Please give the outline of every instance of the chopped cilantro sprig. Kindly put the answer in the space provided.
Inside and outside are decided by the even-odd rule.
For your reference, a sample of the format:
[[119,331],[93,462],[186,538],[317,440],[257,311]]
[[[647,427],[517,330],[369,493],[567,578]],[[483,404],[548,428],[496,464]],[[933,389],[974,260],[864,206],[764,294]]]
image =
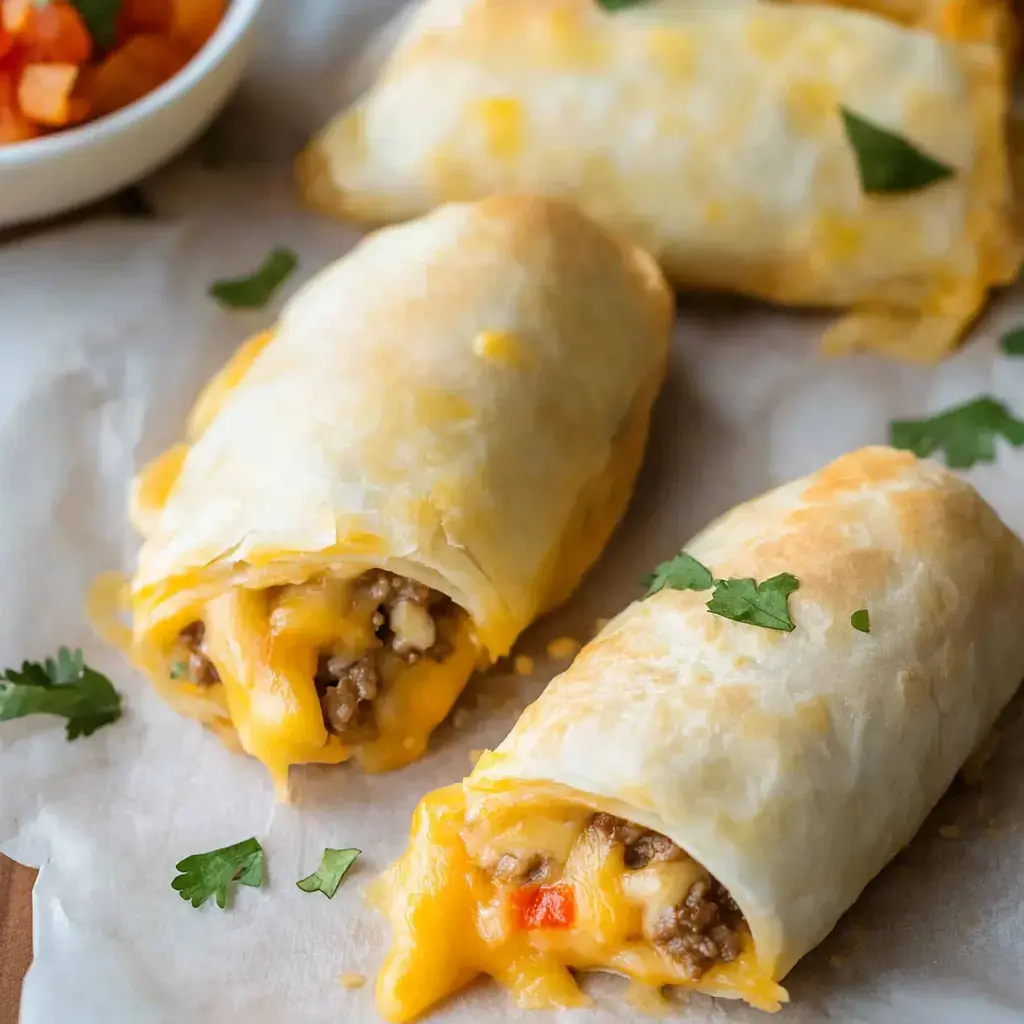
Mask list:
[[239,843],[205,853],[191,855],[177,863],[176,870],[180,873],[171,881],[172,888],[195,908],[201,907],[211,896],[215,897],[217,906],[223,910],[227,906],[229,890],[234,883],[259,888],[264,881],[264,853],[257,839],[251,838]]
[[67,719],[66,732],[68,740],[90,735],[103,726],[117,721],[122,716],[121,697],[107,677],[85,665],[81,650],[72,651],[62,647],[55,658],[48,658],[42,663],[24,661],[20,671],[9,669],[0,674],[0,721],[7,721],[35,714],[50,714]]
[[320,866],[317,871],[296,883],[299,889],[305,892],[322,892],[329,900],[334,897],[344,877],[361,853],[357,848],[335,849],[328,848],[324,850]]
[[713,589],[713,594],[706,606],[711,613],[735,621],[790,633],[796,627],[789,613],[788,597],[799,588],[799,579],[788,573],[782,573],[760,583],[751,578],[717,579],[711,571],[694,557],[683,551],[672,559],[659,565],[654,572],[643,581],[647,589],[646,598],[666,589],[705,591]]

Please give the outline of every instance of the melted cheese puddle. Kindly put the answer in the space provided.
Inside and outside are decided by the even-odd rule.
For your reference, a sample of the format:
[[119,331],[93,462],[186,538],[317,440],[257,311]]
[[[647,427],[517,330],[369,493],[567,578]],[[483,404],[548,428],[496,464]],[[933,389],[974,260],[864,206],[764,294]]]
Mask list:
[[643,938],[644,918],[676,903],[700,868],[688,859],[629,872],[619,855],[606,856],[584,838],[570,848],[562,881],[573,886],[577,919],[571,928],[521,931],[513,926],[505,893],[480,865],[504,852],[565,851],[567,834],[576,838],[591,812],[562,804],[548,808],[531,804],[528,819],[506,824],[489,839],[469,852],[460,832],[465,820],[465,797],[461,784],[427,795],[414,813],[409,850],[374,886],[370,898],[390,916],[393,940],[376,985],[378,1010],[389,1022],[411,1021],[482,973],[492,976],[507,988],[522,1008],[554,1008],[586,1005],[587,1001],[570,970],[613,971],[648,987],[677,985],[723,997],[740,998],[763,1011],[777,1011],[788,993],[761,970],[749,935],[737,960],[711,968],[697,983],[687,979],[684,970]]

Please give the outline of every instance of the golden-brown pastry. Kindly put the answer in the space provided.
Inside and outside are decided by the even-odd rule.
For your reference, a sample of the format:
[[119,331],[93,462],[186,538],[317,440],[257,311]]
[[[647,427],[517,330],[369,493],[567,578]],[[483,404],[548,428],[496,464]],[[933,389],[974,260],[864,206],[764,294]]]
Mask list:
[[523,1006],[573,1005],[584,1001],[569,969],[613,971],[650,986],[679,985],[773,1010],[788,997],[779,983],[798,960],[823,939],[868,883],[912,837],[1024,677],[1024,547],[971,487],[937,465],[891,449],[869,447],[733,510],[693,540],[685,549],[697,562],[674,566],[675,584],[628,607],[554,680],[493,753],[484,754],[466,782],[427,796],[415,814],[409,851],[378,883],[377,898],[389,912],[394,940],[377,986],[379,1008],[389,1021],[408,1021],[482,972],[499,979]]
[[[418,215],[439,203],[516,189],[572,199],[599,222],[636,240],[659,258],[669,277],[681,286],[748,293],[781,303],[850,309],[825,336],[830,351],[867,347],[909,359],[931,360],[948,351],[983,305],[989,288],[1013,279],[1021,259],[1007,159],[1008,58],[997,28],[1007,20],[1005,0],[880,0],[843,5],[657,0],[610,13],[592,0],[426,0],[406,23],[392,55],[363,97],[329,123],[300,159],[299,174],[305,194],[318,208],[359,221],[395,221]],[[868,122],[887,138],[854,144],[846,113]],[[914,176],[912,165],[943,174]],[[884,193],[867,179],[884,177]]]
[[291,763],[357,760],[369,770],[389,769],[417,758],[476,668],[505,654],[536,615],[565,598],[600,552],[628,501],[645,444],[651,407],[664,375],[672,300],[655,262],[638,248],[611,237],[571,207],[543,199],[498,197],[473,205],[450,205],[417,222],[379,232],[316,277],[289,303],[274,330],[251,341],[207,388],[193,412],[188,441],[148,466],[135,485],[133,518],[145,537],[132,590],[135,655],[175,707],[236,738],[283,782]]

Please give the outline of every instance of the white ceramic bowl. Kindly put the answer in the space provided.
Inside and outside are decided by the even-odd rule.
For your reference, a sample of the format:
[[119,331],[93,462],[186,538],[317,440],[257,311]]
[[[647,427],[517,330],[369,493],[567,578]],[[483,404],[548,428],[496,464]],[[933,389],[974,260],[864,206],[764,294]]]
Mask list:
[[252,29],[263,0],[232,0],[219,27],[201,51],[175,77],[131,106],[95,121],[28,142],[0,145],[0,228],[41,218],[80,206],[114,192],[146,175],[174,156],[196,138],[220,112],[244,72],[251,47]]

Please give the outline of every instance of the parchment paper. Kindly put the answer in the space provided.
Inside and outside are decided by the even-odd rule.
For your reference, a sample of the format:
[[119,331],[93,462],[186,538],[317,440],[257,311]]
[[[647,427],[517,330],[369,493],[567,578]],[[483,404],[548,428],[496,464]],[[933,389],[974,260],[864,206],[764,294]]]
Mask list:
[[[23,999],[23,1024],[372,1022],[372,978],[383,951],[384,924],[364,903],[360,890],[403,849],[411,811],[421,793],[466,774],[471,751],[495,744],[560,665],[542,654],[547,640],[565,634],[582,637],[636,595],[639,579],[715,513],[863,443],[885,441],[890,418],[917,415],[990,391],[1024,411],[1024,360],[1001,357],[994,342],[1003,330],[1024,321],[1024,297],[1001,296],[966,348],[935,371],[901,367],[869,358],[825,362],[815,348],[824,320],[733,300],[683,300],[671,371],[637,498],[608,552],[571,604],[532,630],[518,648],[537,657],[536,679],[523,680],[502,669],[474,683],[424,761],[394,775],[371,777],[347,767],[296,772],[294,806],[276,805],[265,770],[170,711],[122,661],[93,638],[80,610],[88,584],[101,570],[130,570],[136,543],[125,523],[125,493],[132,471],[182,434],[184,416],[200,385],[244,337],[266,324],[299,283],[352,245],[357,233],[300,211],[291,184],[288,158],[341,100],[345,67],[367,37],[397,6],[396,0],[279,0],[267,10],[258,65],[219,132],[227,165],[207,170],[195,154],[145,186],[160,219],[91,221],[0,249],[0,665],[46,656],[62,644],[84,647],[90,662],[111,675],[126,697],[126,717],[90,738],[67,744],[60,720],[43,717],[0,725],[0,843],[8,855],[43,868],[35,893],[36,956]],[[874,883],[825,944],[803,961],[787,980],[794,1001],[782,1019],[798,1024],[919,1021],[992,1023],[1024,1020],[1024,831],[1024,746],[1014,705],[980,787],[955,786],[911,847]],[[267,852],[269,880],[262,890],[240,889],[229,911],[191,909],[170,887],[176,860],[257,834]],[[598,1023],[644,1018],[623,1001],[624,984],[606,977],[588,984],[599,1009],[543,1016],[517,1015],[494,985],[480,984],[436,1012],[437,1021],[559,1020]],[[277,243],[295,247],[303,266],[271,309],[259,314],[224,313],[205,294],[211,280],[248,271]],[[1024,454],[1001,445],[997,464],[967,474],[1017,530],[1024,530]],[[365,852],[333,902],[295,888],[328,847],[358,846]],[[757,1011],[700,997],[676,1005],[680,1018],[694,1023],[762,1021]],[[336,981],[341,971],[367,975],[365,988],[345,991]]]

